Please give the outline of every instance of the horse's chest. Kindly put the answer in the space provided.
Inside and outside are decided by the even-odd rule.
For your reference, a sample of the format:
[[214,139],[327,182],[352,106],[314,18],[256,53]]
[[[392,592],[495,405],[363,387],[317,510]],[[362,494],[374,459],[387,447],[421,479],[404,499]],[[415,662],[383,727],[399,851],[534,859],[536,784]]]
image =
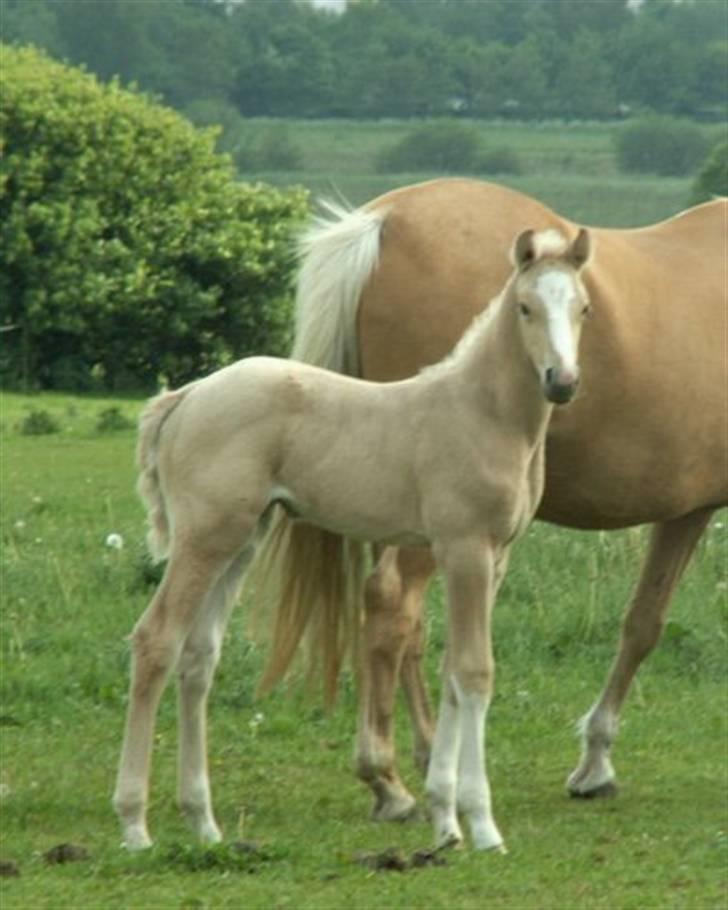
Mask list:
[[504,487],[500,502],[500,518],[496,534],[504,545],[510,544],[523,534],[533,519],[543,494],[544,482],[543,450],[539,450],[525,466],[524,472]]

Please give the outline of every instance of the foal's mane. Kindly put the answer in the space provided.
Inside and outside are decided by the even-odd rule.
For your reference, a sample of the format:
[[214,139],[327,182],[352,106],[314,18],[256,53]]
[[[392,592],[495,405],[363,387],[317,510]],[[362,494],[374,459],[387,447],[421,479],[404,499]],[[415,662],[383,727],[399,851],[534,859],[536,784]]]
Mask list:
[[[484,310],[474,317],[469,326],[449,354],[442,360],[421,370],[419,374],[431,377],[446,372],[458,361],[466,357],[476,341],[488,330],[488,326],[500,310],[514,278],[515,271],[509,278],[501,291]],[[559,230],[547,229],[533,234],[532,242],[534,253],[532,265],[544,259],[557,259],[565,255],[569,247],[569,241]],[[515,268],[515,251],[511,251],[511,259]]]
[[462,359],[465,358],[477,339],[481,337],[500,309],[510,283],[510,279],[501,293],[491,300],[490,304],[482,311],[474,317],[469,326],[449,354],[436,363],[425,367],[421,369],[419,375],[431,377],[445,373],[455,364]]

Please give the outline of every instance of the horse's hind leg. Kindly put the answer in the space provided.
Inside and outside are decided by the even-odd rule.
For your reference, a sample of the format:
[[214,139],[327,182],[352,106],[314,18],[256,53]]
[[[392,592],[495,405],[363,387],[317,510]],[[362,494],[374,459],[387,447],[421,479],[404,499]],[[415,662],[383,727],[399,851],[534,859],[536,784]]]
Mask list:
[[213,814],[207,757],[206,715],[207,701],[216,667],[219,660],[224,633],[238,593],[241,578],[254,553],[253,545],[249,545],[233,562],[214,586],[208,597],[205,607],[186,639],[177,668],[179,709],[179,804],[193,831],[203,842],[214,843],[221,841],[221,834]]
[[582,723],[583,750],[580,763],[567,780],[568,791],[574,796],[585,797],[613,794],[616,789],[615,773],[610,760],[610,749],[617,732],[619,713],[633,679],[641,663],[658,642],[665,620],[671,597],[714,510],[709,509],[694,512],[675,520],[653,526],[648,553],[639,583],[624,619],[618,652],[603,692]]
[[155,721],[159,702],[169,675],[176,665],[189,631],[196,622],[211,588],[220,572],[219,563],[198,553],[180,550],[172,554],[162,582],[151,603],[137,624],[132,635],[132,670],[126,726],[114,800],[114,805],[121,822],[125,846],[130,849],[141,849],[151,844],[146,825],[146,811],[151,753]]
[[434,729],[434,719],[423,668],[423,661],[426,645],[426,637],[423,612],[424,591],[420,601],[420,612],[406,646],[400,671],[400,680],[405,697],[412,726],[414,760],[422,775],[426,774],[430,756]]
[[430,709],[421,669],[417,665],[421,656],[422,616],[424,591],[435,566],[428,551],[402,550],[386,548],[366,586],[364,625],[362,629],[359,686],[359,714],[356,763],[359,776],[375,794],[374,818],[378,820],[401,820],[410,816],[415,808],[415,800],[402,782],[396,769],[393,730],[393,716],[397,683],[401,673],[415,727],[416,750],[423,757],[429,754],[431,735]]

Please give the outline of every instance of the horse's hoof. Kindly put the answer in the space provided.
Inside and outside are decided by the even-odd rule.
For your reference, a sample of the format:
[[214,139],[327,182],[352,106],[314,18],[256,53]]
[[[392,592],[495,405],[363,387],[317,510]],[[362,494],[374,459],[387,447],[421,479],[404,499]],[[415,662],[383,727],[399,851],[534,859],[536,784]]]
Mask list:
[[378,800],[375,805],[372,811],[371,817],[373,821],[382,822],[392,822],[405,823],[419,820],[420,812],[416,802],[413,797],[405,798],[385,800]]
[[607,781],[591,789],[582,791],[581,790],[569,788],[569,794],[571,798],[587,800],[598,798],[612,798],[618,796],[618,786],[616,781]]

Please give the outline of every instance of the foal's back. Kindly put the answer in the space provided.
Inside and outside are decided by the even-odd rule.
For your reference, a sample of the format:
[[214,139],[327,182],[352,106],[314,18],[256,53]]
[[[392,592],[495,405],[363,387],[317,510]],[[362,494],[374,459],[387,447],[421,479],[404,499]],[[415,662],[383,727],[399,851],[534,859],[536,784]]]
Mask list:
[[[585,280],[595,303],[593,323],[585,328],[582,347],[583,385],[576,402],[555,414],[549,430],[546,491],[539,516],[575,527],[608,528],[669,519],[702,506],[722,504],[728,497],[725,463],[725,360],[722,346],[726,328],[726,201],[718,200],[651,227],[632,230],[593,229],[595,255]],[[455,343],[472,318],[495,296],[508,275],[508,242],[519,230],[555,228],[572,237],[577,226],[533,199],[501,186],[476,181],[442,180],[406,188],[377,199],[369,206],[387,208],[379,266],[364,292],[358,319],[362,375],[385,382],[403,377],[442,357]]]

